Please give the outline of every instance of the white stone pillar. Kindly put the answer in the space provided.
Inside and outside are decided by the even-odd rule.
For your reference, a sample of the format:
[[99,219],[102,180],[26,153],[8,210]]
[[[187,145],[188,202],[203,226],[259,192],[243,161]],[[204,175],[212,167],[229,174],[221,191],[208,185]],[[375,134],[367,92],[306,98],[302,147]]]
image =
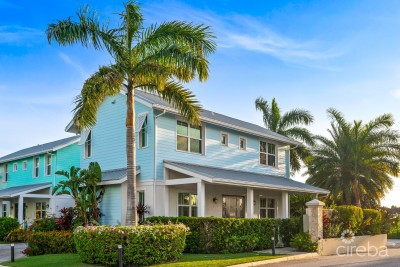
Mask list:
[[23,223],[23,211],[24,207],[23,202],[23,197],[24,196],[20,195],[18,201],[18,219],[19,223]]
[[197,202],[198,200],[197,207],[198,217],[205,217],[205,185],[203,181],[201,181],[197,183]]
[[288,192],[284,192],[283,190],[282,194],[281,203],[281,214],[282,218],[289,218],[289,196]]
[[254,216],[254,189],[250,188],[247,188],[247,218],[253,218]]
[[316,240],[317,242],[319,238],[323,238],[323,208],[325,204],[317,199],[315,199],[306,203],[307,208],[308,222],[308,231],[311,236],[311,240],[315,242]]

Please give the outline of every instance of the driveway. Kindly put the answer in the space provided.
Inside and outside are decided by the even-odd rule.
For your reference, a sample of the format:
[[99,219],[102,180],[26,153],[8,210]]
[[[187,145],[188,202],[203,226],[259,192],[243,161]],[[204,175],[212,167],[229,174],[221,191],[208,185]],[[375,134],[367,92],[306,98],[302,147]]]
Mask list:
[[[0,263],[6,261],[10,261],[11,259],[11,251],[10,244],[0,244]],[[25,256],[22,252],[27,246],[27,244],[23,243],[16,243],[14,249],[15,256],[16,260],[18,258],[25,257]]]

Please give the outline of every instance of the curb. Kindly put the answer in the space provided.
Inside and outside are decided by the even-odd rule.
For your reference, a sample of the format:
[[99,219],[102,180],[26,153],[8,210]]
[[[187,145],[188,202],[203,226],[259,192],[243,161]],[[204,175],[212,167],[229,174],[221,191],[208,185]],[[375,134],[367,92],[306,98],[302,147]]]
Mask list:
[[306,259],[313,258],[319,256],[318,253],[314,252],[316,253],[310,253],[295,255],[285,257],[274,259],[251,262],[227,266],[230,267],[244,267],[257,266],[269,264],[278,263],[295,260]]

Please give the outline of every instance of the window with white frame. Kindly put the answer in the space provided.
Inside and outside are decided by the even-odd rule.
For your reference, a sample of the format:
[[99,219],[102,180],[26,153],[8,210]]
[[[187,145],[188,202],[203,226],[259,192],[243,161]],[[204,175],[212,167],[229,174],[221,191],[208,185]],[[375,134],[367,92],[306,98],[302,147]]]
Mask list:
[[43,218],[45,218],[47,214],[47,210],[46,206],[47,206],[46,202],[36,202],[36,219]]
[[200,126],[189,125],[188,123],[180,121],[177,121],[177,150],[184,151],[192,152],[201,154],[203,150],[203,140],[202,127]]
[[45,159],[45,175],[47,176],[51,175],[52,163],[52,155],[50,154],[46,154]]
[[147,130],[148,125],[147,116],[146,116],[143,122],[142,128],[140,129],[139,136],[139,148],[144,148],[148,146],[148,128]]
[[4,165],[4,171],[3,169],[4,175],[4,182],[7,182],[8,180],[8,165],[6,162]]
[[178,193],[178,216],[183,216],[196,217],[197,215],[197,194],[183,193]]
[[33,176],[34,178],[39,177],[39,157],[35,157],[33,160]]
[[18,163],[13,163],[13,172],[14,172],[18,171]]
[[262,218],[275,218],[276,216],[276,206],[275,199],[267,198],[260,198],[260,208],[259,217]]
[[274,144],[268,143],[264,141],[260,141],[260,163],[261,165],[276,166],[276,145]]
[[240,137],[239,140],[239,148],[242,150],[246,150],[247,148],[247,139],[245,138]]
[[3,203],[2,206],[2,217],[7,217],[7,204]]
[[90,131],[85,141],[85,158],[90,158],[92,154],[92,132]]
[[[145,208],[145,192],[143,191],[139,191],[137,192],[138,194],[138,206],[142,206],[139,208]],[[144,222],[145,217],[145,213],[143,209],[141,213],[138,212],[139,220],[140,222]]]
[[221,133],[221,138],[220,142],[221,140],[221,145],[228,146],[229,142],[229,135],[226,133]]
[[27,170],[27,161],[25,161],[27,160],[23,161],[22,166],[22,170]]

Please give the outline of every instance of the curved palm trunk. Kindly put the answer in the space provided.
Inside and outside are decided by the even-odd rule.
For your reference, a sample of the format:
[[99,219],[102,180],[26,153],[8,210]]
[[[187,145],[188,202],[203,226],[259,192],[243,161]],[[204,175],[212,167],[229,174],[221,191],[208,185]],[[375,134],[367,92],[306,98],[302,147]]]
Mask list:
[[127,200],[126,225],[137,225],[137,221],[136,198],[136,152],[135,119],[135,112],[134,93],[133,86],[132,82],[128,82],[127,91],[128,89],[127,98],[127,104],[126,127],[126,141],[127,163]]

